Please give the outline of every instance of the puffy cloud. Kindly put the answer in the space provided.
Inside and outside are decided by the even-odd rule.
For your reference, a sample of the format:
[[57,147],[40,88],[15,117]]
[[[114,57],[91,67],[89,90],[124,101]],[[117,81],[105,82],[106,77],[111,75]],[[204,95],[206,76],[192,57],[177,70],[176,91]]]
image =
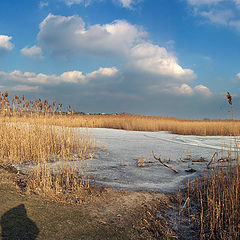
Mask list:
[[185,83],[178,85],[180,84],[174,83],[172,83],[165,86],[160,86],[154,85],[149,88],[150,90],[155,92],[158,93],[165,93],[169,95],[169,94],[173,96],[173,95],[178,96],[187,96],[189,97],[198,95],[204,97],[208,97],[212,95],[212,92],[206,86],[202,85],[198,85],[194,87],[192,87]]
[[117,20],[110,24],[100,25],[94,25],[86,28],[84,22],[80,17],[76,16],[67,17],[63,16],[57,16],[49,14],[40,25],[40,31],[38,35],[39,44],[43,48],[49,48],[52,52],[53,55],[67,56],[78,55],[96,55],[105,57],[108,56],[120,56],[124,58],[126,62],[138,69],[147,73],[151,73],[160,76],[166,76],[187,81],[196,78],[196,76],[192,70],[182,68],[177,62],[177,58],[172,54],[168,52],[165,48],[147,42],[142,38],[147,35],[139,27],[132,25],[125,21]]
[[101,76],[110,77],[116,75],[118,73],[118,69],[114,67],[112,68],[99,68],[99,70],[93,72],[88,74],[87,75],[88,78],[94,78],[92,79],[96,78],[103,77]]
[[49,75],[41,73],[37,74],[32,72],[24,72],[24,73],[18,70],[14,70],[13,72],[8,73],[4,72],[0,72],[0,78],[4,81],[11,82],[21,82],[27,84],[48,84],[52,85],[57,84],[64,83],[85,84],[96,79],[101,78],[106,78],[115,76],[118,72],[118,70],[114,67],[112,68],[99,68],[99,70],[89,73],[85,75],[82,72],[78,71],[73,71],[65,72],[60,75]]
[[178,80],[187,81],[195,79],[196,77],[195,73],[190,69],[185,69],[180,66],[177,62],[177,58],[166,50],[165,48],[145,42],[137,45],[131,49],[131,64],[136,67],[139,71],[143,71],[146,73],[148,73],[163,77],[169,77]]
[[173,92],[174,93],[181,95],[189,96],[193,95],[194,91],[193,90],[190,86],[186,84],[182,84],[181,86],[176,86],[171,89]]
[[22,49],[21,48],[21,53],[25,56],[32,58],[39,58],[39,59],[43,58],[42,55],[42,51],[40,47],[33,45],[35,46],[29,47],[27,46]]
[[[38,35],[39,45],[43,48],[49,48],[54,56],[66,56],[70,57],[76,55],[80,56],[83,55],[118,57],[120,56],[125,63],[121,72],[123,76],[123,81],[128,82],[129,88],[137,84],[139,88],[149,87],[146,85],[161,85],[178,82],[185,83],[195,79],[196,75],[193,70],[180,66],[176,57],[165,48],[152,44],[144,39],[147,34],[139,27],[122,20],[117,20],[110,24],[100,25],[93,25],[86,28],[84,21],[78,16],[57,16],[49,14],[40,25],[40,31]],[[88,74],[82,78],[82,75],[78,72],[71,73],[71,76],[77,76],[82,79],[96,78],[103,75],[106,77],[115,75],[119,71],[115,68],[100,68],[99,70]],[[72,78],[68,75],[68,81],[75,82],[79,81],[76,77]],[[172,40],[169,44],[175,44]],[[146,76],[148,79],[148,84],[146,81]],[[128,79],[132,79],[130,84]]]
[[63,74],[61,74],[59,78],[63,81],[65,82],[80,83],[85,83],[86,81],[86,77],[81,73],[83,72],[77,71],[72,71],[68,72],[64,72]]
[[86,55],[101,56],[103,57],[115,55],[127,55],[131,47],[142,40],[146,33],[136,26],[132,25],[125,21],[121,20],[117,20],[110,24],[100,25],[93,25],[86,28],[83,20],[78,16],[72,16],[68,17],[49,14],[40,25],[40,30],[38,37],[39,45],[43,48],[49,48],[54,56],[59,56]]
[[[10,79],[30,84],[40,84],[44,85],[49,84],[61,86],[62,83],[71,83],[81,86],[82,94],[88,95],[92,95],[100,97],[100,91],[106,96],[131,96],[152,96],[150,91],[145,90],[153,88],[153,96],[156,89],[161,92],[170,93],[179,96],[192,96],[195,94],[207,95],[207,88],[197,86],[193,88],[186,83],[196,78],[196,74],[190,69],[180,66],[175,55],[164,48],[146,41],[145,38],[147,34],[140,28],[125,21],[118,20],[109,24],[101,25],[94,25],[86,27],[84,21],[78,16],[72,16],[68,17],[49,14],[40,25],[40,31],[38,35],[38,39],[40,47],[49,49],[54,56],[80,56],[89,55],[107,57],[105,56],[114,57],[119,56],[124,60],[125,64],[120,72],[116,67],[108,68],[100,68],[96,71],[86,74],[79,71],[74,71],[66,72],[60,75],[53,75],[39,74],[15,71],[9,74],[1,73],[5,79]],[[169,44],[175,44],[172,40]]]
[[0,35],[0,55],[4,53],[13,49],[14,47],[14,45],[9,41],[13,38],[10,36],[4,35]]
[[199,86],[194,87],[194,91],[198,94],[199,94],[203,95],[207,97],[212,95],[212,93],[206,86],[202,85],[197,85]]
[[26,72],[22,73],[22,72],[18,70],[15,70],[10,73],[2,72],[0,72],[0,77],[2,80],[3,81],[12,81],[16,82],[29,83],[29,84],[34,83],[45,83],[52,82],[56,83],[57,81],[57,76],[55,75],[51,75],[41,74],[43,73],[38,74],[31,72]]
[[235,76],[238,76],[236,77],[240,79],[240,73],[239,73]]

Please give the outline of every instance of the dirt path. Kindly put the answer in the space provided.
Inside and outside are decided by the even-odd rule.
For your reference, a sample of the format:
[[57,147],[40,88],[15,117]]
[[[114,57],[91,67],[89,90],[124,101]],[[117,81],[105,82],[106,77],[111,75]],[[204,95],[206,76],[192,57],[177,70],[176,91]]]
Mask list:
[[[64,202],[56,202],[49,198],[44,198],[38,195],[28,195],[21,193],[20,189],[16,188],[14,173],[10,173],[0,168],[0,211],[1,221],[0,234],[12,234],[10,239],[18,239],[19,235],[25,237],[22,239],[35,239],[28,237],[35,234],[37,239],[137,239],[168,239],[163,236],[171,236],[170,230],[165,219],[160,217],[156,218],[157,213],[160,209],[163,213],[170,204],[169,196],[162,194],[143,192],[119,192],[106,188],[102,189],[100,194],[93,195],[92,200],[81,204],[71,204]],[[13,221],[17,218],[21,219],[13,226]],[[28,226],[32,226],[29,230],[21,231]],[[11,227],[14,227],[14,232],[12,232]]]

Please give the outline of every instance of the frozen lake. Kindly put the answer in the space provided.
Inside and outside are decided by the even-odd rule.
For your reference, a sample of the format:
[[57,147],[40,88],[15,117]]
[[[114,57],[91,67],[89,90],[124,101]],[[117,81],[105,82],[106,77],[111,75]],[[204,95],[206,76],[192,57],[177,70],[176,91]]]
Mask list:
[[[79,160],[79,165],[89,177],[90,183],[101,186],[106,185],[121,190],[138,190],[162,192],[175,192],[179,190],[179,187],[185,187],[188,179],[191,180],[198,176],[203,177],[207,170],[206,165],[216,151],[218,154],[216,158],[226,157],[230,150],[234,150],[234,148],[239,139],[231,137],[211,136],[178,135],[167,132],[149,132],[131,131],[100,128],[92,128],[88,129],[80,128],[75,128],[82,133],[87,131],[90,137],[94,138],[99,148],[94,154],[93,159]],[[152,151],[154,151],[157,157],[161,156],[162,161],[180,172],[177,174],[165,167],[153,158]],[[138,165],[138,158],[145,158],[145,162],[151,162],[142,167]],[[27,171],[35,166],[23,165],[19,166],[14,165],[18,168]],[[193,162],[191,159],[195,160],[203,157],[207,162]],[[185,170],[191,168],[197,172],[186,172]],[[54,168],[57,163],[49,163]]]
[[[198,159],[201,157],[209,161],[215,152],[218,152],[218,158],[224,155],[227,156],[230,146],[234,146],[234,137],[204,136],[177,135],[166,132],[146,132],[132,131],[98,128],[100,129],[89,129],[90,136],[95,138],[97,143],[100,147],[104,145],[106,149],[97,151],[93,159],[84,160],[84,164],[92,182],[98,185],[106,185],[117,189],[132,190],[143,190],[165,192],[175,192],[186,183],[187,179],[192,179],[198,176],[203,176],[206,170],[206,166],[207,162],[193,162],[185,158]],[[179,171],[178,175],[155,160],[152,155],[153,150],[157,156],[161,155],[161,159],[171,166]],[[137,163],[137,159],[143,156],[152,163],[148,163],[143,167],[139,167]],[[189,168],[192,168],[198,171],[192,173],[188,173],[184,171]]]

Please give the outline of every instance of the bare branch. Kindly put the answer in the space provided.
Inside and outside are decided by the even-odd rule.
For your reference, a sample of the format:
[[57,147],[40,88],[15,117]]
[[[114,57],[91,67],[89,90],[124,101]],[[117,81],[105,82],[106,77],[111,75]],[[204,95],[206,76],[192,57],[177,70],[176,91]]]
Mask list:
[[212,157],[208,164],[207,163],[207,168],[208,170],[210,165],[214,159],[216,154],[218,153],[216,152],[215,152]]
[[179,172],[175,169],[169,166],[163,162],[162,161],[159,156],[159,158],[156,157],[153,151],[152,150],[153,157],[157,160],[164,166],[170,169],[176,173],[177,173]]

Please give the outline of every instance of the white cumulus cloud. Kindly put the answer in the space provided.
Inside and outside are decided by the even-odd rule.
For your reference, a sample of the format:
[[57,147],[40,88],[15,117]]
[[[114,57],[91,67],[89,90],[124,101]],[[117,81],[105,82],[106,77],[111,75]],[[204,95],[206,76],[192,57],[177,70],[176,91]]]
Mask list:
[[203,85],[198,85],[194,87],[194,89],[195,93],[200,94],[207,97],[212,95],[212,92],[209,90],[210,89]]
[[10,42],[12,38],[11,36],[4,35],[0,35],[0,54],[2,53],[6,53],[4,52],[9,51],[13,49],[14,47],[14,45]]
[[33,45],[35,46],[29,47],[27,46],[22,49],[21,50],[22,55],[32,58],[39,58],[39,59],[43,58],[42,55],[42,51],[40,47]]
[[101,68],[103,67],[99,68],[100,69],[91,73],[87,74],[87,78],[91,78],[93,79],[98,78],[103,76],[107,77],[111,77],[117,74],[118,73],[118,69],[116,67],[108,68]]
[[[180,65],[176,56],[165,48],[152,43],[146,39],[147,33],[143,31],[141,27],[133,25],[123,20],[117,20],[109,24],[85,26],[85,23],[80,16],[58,16],[50,14],[41,22],[38,37],[39,47],[49,49],[53,56],[66,56],[70,58],[76,56],[109,57],[113,58],[117,57],[124,61],[123,67],[120,72],[117,68],[100,68],[96,71],[84,75],[83,73],[78,71],[66,72],[58,76],[55,75],[47,76],[43,74],[33,76],[34,81],[47,83],[49,82],[60,83],[64,82],[81,83],[90,83],[91,86],[100,87],[100,83],[108,84],[113,88],[118,85],[121,90],[125,89],[125,84],[128,84],[128,91],[136,91],[134,86],[138,86],[138,91],[144,91],[151,86],[155,85],[159,88],[163,89],[167,86],[172,86],[173,92],[191,95],[194,91],[187,83],[191,82],[197,77],[193,70]],[[100,79],[100,81],[96,81],[92,85],[92,79]]]
[[106,56],[113,57],[119,56],[126,60],[124,61],[133,66],[142,72],[155,74],[161,76],[166,76],[177,79],[181,79],[184,81],[192,80],[197,77],[191,69],[186,69],[180,66],[176,57],[164,48],[146,41],[144,38],[147,34],[146,32],[142,31],[140,27],[131,24],[125,21],[117,20],[110,24],[89,26],[87,29],[83,20],[78,16],[72,16],[68,17],[49,14],[40,25],[40,31],[38,35],[39,45],[43,48],[49,48],[54,56],[64,56],[68,55],[70,57],[76,55],[80,56],[85,55],[99,56],[106,57]]
[[85,84],[96,79],[101,78],[105,78],[112,77],[118,73],[118,72],[117,68],[113,67],[114,68],[100,68],[96,71],[89,73],[85,75],[82,72],[78,71],[71,71],[65,72],[60,75],[54,75],[56,74],[51,75],[40,73],[28,72],[24,72],[24,73],[18,70],[15,70],[9,73],[5,72],[0,72],[0,79],[7,82],[19,82],[27,84],[48,84],[53,85],[57,84],[66,83]]
[[185,69],[180,66],[177,62],[177,58],[166,50],[165,48],[145,42],[146,43],[139,44],[132,48],[131,51],[132,64],[140,70],[138,71],[143,71],[147,73],[150,73],[164,77],[166,76],[178,80],[187,81],[195,79],[196,77],[195,73],[190,69]]
[[181,84],[175,83],[171,83],[165,86],[160,86],[154,85],[156,86],[151,86],[149,89],[158,93],[165,93],[173,95],[178,95],[190,97],[193,96],[197,96],[208,97],[212,96],[212,91],[211,93],[210,89],[203,85],[198,85],[194,87],[192,87],[189,85],[185,83]]
[[236,77],[240,79],[240,73],[239,73],[235,76],[238,76]]
[[174,93],[175,92],[177,94],[190,96],[193,95],[194,91],[193,90],[190,86],[186,84],[182,84],[181,86],[176,86],[172,89]]
[[93,25],[86,28],[84,21],[78,16],[72,16],[68,17],[49,14],[40,25],[40,31],[38,35],[39,47],[51,49],[53,56],[61,56],[86,55],[101,56],[103,57],[115,55],[124,55],[128,54],[130,48],[138,42],[147,34],[136,26],[122,20],[117,20],[109,24],[101,25]]

